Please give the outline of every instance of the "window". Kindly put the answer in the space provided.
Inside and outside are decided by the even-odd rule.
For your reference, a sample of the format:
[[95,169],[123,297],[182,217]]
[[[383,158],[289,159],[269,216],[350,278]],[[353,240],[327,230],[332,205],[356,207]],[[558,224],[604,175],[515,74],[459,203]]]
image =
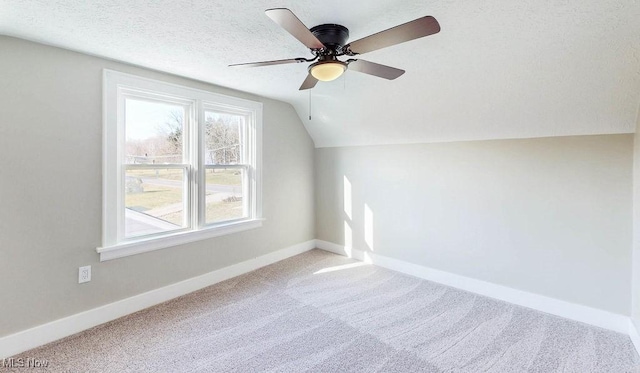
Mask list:
[[262,103],[250,101],[105,70],[104,75],[103,246],[97,249],[103,260],[130,255],[261,226],[260,191],[260,155]]

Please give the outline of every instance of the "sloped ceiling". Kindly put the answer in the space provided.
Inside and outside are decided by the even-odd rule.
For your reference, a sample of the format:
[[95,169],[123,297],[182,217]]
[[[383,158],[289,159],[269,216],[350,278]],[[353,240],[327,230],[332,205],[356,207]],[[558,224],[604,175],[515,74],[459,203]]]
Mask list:
[[[634,132],[640,101],[640,0],[626,0],[422,1],[388,0],[335,1],[249,0],[223,1],[127,0],[99,1],[73,0],[51,1],[18,0],[0,2],[0,33],[127,62],[281,100],[293,104],[317,147],[532,137]],[[304,64],[283,65],[250,69],[230,69],[227,64],[309,56],[309,50],[264,15],[265,8],[288,7],[309,27],[324,23],[338,23],[350,28],[351,41],[428,14],[439,20],[443,30],[438,34],[363,55],[363,59],[405,69],[407,73],[393,82],[350,71],[334,82],[320,83],[310,92],[297,91],[307,72]]]

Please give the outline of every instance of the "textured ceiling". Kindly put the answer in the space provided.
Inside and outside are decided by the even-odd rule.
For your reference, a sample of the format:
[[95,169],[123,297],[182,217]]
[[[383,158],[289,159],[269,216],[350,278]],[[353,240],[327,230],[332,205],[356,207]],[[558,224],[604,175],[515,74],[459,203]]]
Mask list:
[[[468,140],[634,132],[640,100],[640,0],[618,0],[430,1],[382,0],[341,1],[243,0],[230,1],[120,0],[42,0],[1,0],[0,5],[0,33],[127,62],[290,102],[295,108],[318,147],[333,146]],[[334,82],[320,83],[310,93],[297,91],[306,74],[306,65],[298,64],[245,69],[228,69],[227,64],[310,56],[306,48],[264,15],[265,8],[288,7],[309,27],[324,23],[338,23],[350,28],[351,41],[428,14],[439,20],[442,30],[439,34],[363,55],[363,59],[405,69],[407,73],[393,82],[350,71]]]

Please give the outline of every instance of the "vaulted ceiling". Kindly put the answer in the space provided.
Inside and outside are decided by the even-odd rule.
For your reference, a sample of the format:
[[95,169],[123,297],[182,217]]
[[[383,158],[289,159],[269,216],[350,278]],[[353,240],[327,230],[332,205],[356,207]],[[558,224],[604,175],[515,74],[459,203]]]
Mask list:
[[[0,33],[123,61],[289,102],[294,106],[317,147],[355,145],[468,140],[633,132],[638,115],[640,94],[640,0],[611,0],[433,1],[371,0],[349,1],[237,0],[233,1],[107,0],[17,0],[1,2],[0,11]],[[349,28],[352,41],[425,15],[435,16],[442,28],[441,33],[363,55],[363,59],[404,69],[408,72],[396,80],[390,81],[350,71],[334,82],[320,83],[311,91],[297,90],[307,74],[305,63],[233,70],[227,64],[310,56],[310,51],[266,16],[263,10],[276,7],[289,8],[309,27],[325,23],[339,23]]]

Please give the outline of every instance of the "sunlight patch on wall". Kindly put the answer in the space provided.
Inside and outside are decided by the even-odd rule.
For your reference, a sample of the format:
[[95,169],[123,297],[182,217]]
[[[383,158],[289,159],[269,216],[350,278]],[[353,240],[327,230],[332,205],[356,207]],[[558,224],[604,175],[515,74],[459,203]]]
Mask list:
[[375,250],[374,249],[373,240],[373,213],[370,207],[366,203],[364,206],[364,235],[365,241],[371,251]]
[[345,221],[344,224],[344,241],[345,251],[348,257],[352,258],[353,237],[352,229],[347,221]]
[[344,196],[343,201],[344,207],[344,211],[348,218],[351,220],[353,219],[352,214],[352,187],[350,182],[346,176],[346,174],[343,179],[343,190]]

